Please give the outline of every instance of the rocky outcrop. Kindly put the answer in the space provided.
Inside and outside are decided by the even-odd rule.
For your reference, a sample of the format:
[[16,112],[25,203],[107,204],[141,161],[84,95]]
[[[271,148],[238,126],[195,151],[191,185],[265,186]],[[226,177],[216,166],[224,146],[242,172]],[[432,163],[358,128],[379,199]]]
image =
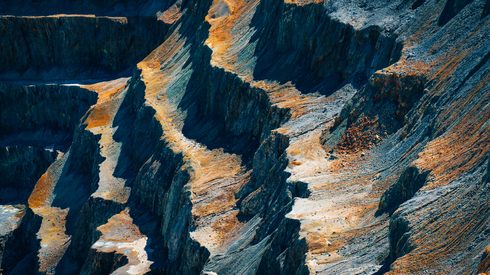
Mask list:
[[123,73],[128,74],[130,67],[144,57],[163,40],[167,29],[167,25],[155,17],[98,17],[91,15],[51,15],[53,16],[28,17],[0,16],[0,35],[6,38],[0,45],[3,49],[0,59],[0,78],[4,79],[47,80],[60,80],[89,79],[93,78],[102,79]]
[[376,26],[370,26],[360,29],[333,18],[325,12],[321,5],[308,5],[299,7],[282,1],[261,1],[254,19],[254,24],[263,27],[260,36],[255,55],[259,57],[254,72],[254,76],[259,79],[272,79],[283,83],[290,81],[300,90],[304,92],[319,92],[326,95],[330,94],[347,83],[358,85],[364,84],[372,73],[396,61],[400,56],[401,45],[397,43],[394,35]]
[[[183,129],[185,136],[199,140],[211,148],[223,148],[228,151],[242,155],[245,160],[250,160],[259,146],[269,135],[271,131],[287,120],[290,115],[287,110],[278,108],[272,104],[264,91],[251,86],[236,76],[218,68],[213,68],[209,65],[199,64],[199,70],[196,70],[195,77],[191,77],[190,86],[184,96],[181,106],[189,111]],[[203,51],[208,54],[200,55],[195,59],[207,60],[211,59],[209,51]],[[192,83],[206,83],[206,86],[199,85],[195,87]],[[206,74],[202,74],[203,67],[209,70]],[[202,80],[203,75],[207,78]]]
[[[62,6],[56,0],[38,11],[38,16],[2,18],[25,32],[17,36],[44,42],[39,49],[45,59],[21,56],[8,73],[11,80],[42,79],[48,81],[78,79],[84,84],[52,85],[63,91],[55,99],[42,92],[34,101],[9,99],[17,113],[8,112],[0,125],[9,131],[4,137],[23,146],[21,136],[43,149],[54,139],[59,150],[54,163],[39,163],[33,173],[42,173],[30,194],[25,217],[6,234],[2,263],[9,271],[22,267],[50,273],[273,274],[472,273],[487,269],[488,225],[489,131],[488,41],[480,38],[490,34],[485,1],[335,1],[293,0],[165,1],[78,1]],[[39,101],[45,110],[52,100],[55,111],[40,112],[39,119],[24,113]],[[46,16],[50,10],[70,13],[83,8],[98,15]],[[35,8],[9,2],[8,9],[25,8],[24,14],[32,14]],[[12,41],[5,49],[23,50],[28,43]],[[132,76],[105,81],[88,78],[115,77],[122,72]],[[77,28],[90,30],[86,41],[80,41]],[[87,102],[78,110],[73,102]],[[35,24],[32,32],[20,27]],[[70,46],[75,39],[82,49]],[[36,85],[47,91],[51,85]],[[55,114],[63,114],[56,120],[49,120]],[[60,67],[65,73],[53,75]]]
[[135,72],[132,79],[129,84],[129,91],[126,95],[114,119],[114,125],[118,127],[114,135],[114,140],[122,143],[121,150],[115,173],[127,179],[127,185],[131,186],[134,179],[142,166],[155,151],[162,133],[161,127],[154,117],[155,111],[148,107],[144,106],[144,98],[145,84],[140,79],[139,72]]
[[459,13],[466,5],[470,4],[473,0],[447,0],[443,10],[438,19],[438,25],[443,26]]
[[381,198],[379,208],[377,212],[378,215],[382,213],[387,212],[391,214],[397,209],[399,205],[413,197],[413,196],[426,182],[429,171],[426,171],[422,173],[415,167],[409,167],[403,172],[398,180],[387,190],[385,192]]
[[36,254],[40,247],[40,242],[36,238],[36,233],[39,229],[41,224],[40,218],[33,213],[30,209],[26,209],[26,212],[22,219],[19,226],[13,231],[3,246],[3,254],[1,267],[4,272],[12,274],[28,273],[33,270],[38,270],[39,265],[38,264]]
[[[281,208],[291,203],[292,195],[288,193],[289,189],[285,186],[288,175],[284,171],[287,165],[287,161],[285,151],[289,142],[286,136],[275,134],[266,140],[261,146],[255,155],[254,160],[254,167],[260,167],[253,174],[250,182],[242,188],[237,195],[241,200],[240,207],[242,215],[251,217],[267,210],[276,208],[276,211],[281,211]],[[271,213],[273,217],[277,213]],[[269,202],[265,205],[263,202]]]
[[82,267],[82,272],[89,274],[101,274],[99,275],[107,274],[111,274],[120,267],[125,265],[128,263],[127,259],[123,256],[114,252],[112,253],[97,253],[93,250],[91,250],[87,260],[84,267]]
[[95,0],[80,0],[72,1],[68,3],[62,0],[48,1],[40,1],[32,0],[20,2],[11,0],[1,0],[2,7],[1,14],[10,15],[33,15],[37,16],[41,15],[64,14],[93,14],[107,16],[153,16],[160,12],[164,11],[173,4],[173,1],[139,0],[126,0],[124,1],[110,0],[99,1]]
[[406,71],[402,67],[403,63],[377,72],[369,79],[369,84],[353,97],[350,102],[346,104],[329,133],[323,140],[324,145],[328,148],[335,146],[342,150],[360,150],[372,147],[382,139],[388,135],[392,134],[405,125],[409,123],[408,115],[424,94],[424,88],[427,81],[422,73],[424,68],[420,68],[420,71],[410,70]]
[[2,190],[2,203],[25,203],[37,181],[55,159],[58,154],[57,150],[65,151],[73,139],[74,130],[80,122],[81,118],[96,99],[96,94],[76,86],[54,85],[29,85],[2,83],[0,87],[1,108],[0,115],[0,144],[2,148],[2,178],[1,182]]
[[68,220],[68,225],[72,222],[72,226],[68,228],[68,232],[71,236],[71,243],[56,268],[56,273],[66,274],[79,273],[83,267],[87,268],[87,265],[95,265],[102,264],[107,265],[107,263],[85,263],[89,254],[94,253],[90,250],[92,245],[100,237],[101,233],[97,231],[97,227],[103,225],[113,215],[123,209],[121,205],[99,199],[90,198],[85,201],[81,209],[76,214],[76,218],[71,219],[74,221]]
[[57,154],[55,151],[29,146],[8,146],[6,147],[0,148],[0,174],[2,175],[2,179],[0,183],[0,203],[4,204],[21,203],[25,203],[38,179],[56,158]]
[[25,207],[22,205],[2,205],[0,208],[0,219],[1,223],[0,230],[0,264],[3,264],[3,258],[5,253],[11,253],[6,251],[6,244],[11,241],[11,239],[14,235],[16,231],[15,231],[19,226],[25,214]]
[[59,182],[56,186],[54,191],[56,195],[53,201],[53,206],[63,208],[70,208],[67,218],[67,231],[71,232],[77,228],[75,224],[80,214],[79,212],[90,196],[97,188],[99,163],[102,161],[99,153],[98,142],[98,138],[86,130],[82,127],[77,130],[74,139],[72,147],[66,161],[65,168]]
[[74,128],[80,123],[80,119],[85,113],[91,105],[95,103],[97,97],[95,93],[86,90],[76,86],[56,85],[22,85],[18,84],[2,83],[0,86],[0,137],[3,144],[19,144],[35,145],[41,147],[48,147],[65,150],[71,142],[73,135]]

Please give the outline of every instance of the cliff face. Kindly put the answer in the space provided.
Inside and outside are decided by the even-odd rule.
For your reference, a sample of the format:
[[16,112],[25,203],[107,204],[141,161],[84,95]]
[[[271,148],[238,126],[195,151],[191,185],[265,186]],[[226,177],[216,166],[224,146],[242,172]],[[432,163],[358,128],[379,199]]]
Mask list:
[[490,62],[490,20],[487,1],[305,1],[274,0],[130,1],[17,2],[1,1],[0,31],[6,39],[1,40],[0,67],[0,189],[0,261],[5,273],[88,274],[360,274],[487,273],[490,238],[490,134]]
[[132,65],[142,58],[162,41],[167,27],[165,23],[154,17],[110,17],[87,15],[16,16],[7,16],[0,16],[0,35],[4,38],[0,44],[3,50],[0,61],[0,77],[9,80],[65,80],[99,78],[108,78],[129,71]]
[[125,0],[121,1],[115,0],[76,0],[68,2],[61,0],[46,1],[30,0],[20,2],[12,0],[2,0],[0,3],[2,6],[1,14],[10,15],[34,15],[32,16],[59,14],[93,14],[105,16],[153,16],[160,11],[164,11],[173,4],[172,0],[165,0],[161,1],[153,0]]

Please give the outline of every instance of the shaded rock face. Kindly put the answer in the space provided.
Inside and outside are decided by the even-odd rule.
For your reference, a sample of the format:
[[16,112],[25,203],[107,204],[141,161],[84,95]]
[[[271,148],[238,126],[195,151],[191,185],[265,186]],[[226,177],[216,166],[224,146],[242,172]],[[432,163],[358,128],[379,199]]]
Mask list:
[[[68,225],[72,224],[69,232],[72,236],[70,244],[56,268],[56,273],[67,274],[79,273],[83,270],[92,270],[99,272],[97,265],[102,266],[99,268],[112,268],[118,265],[125,260],[118,257],[112,257],[116,262],[109,263],[107,258],[112,258],[105,255],[92,255],[96,252],[91,250],[91,247],[101,235],[99,231],[97,231],[97,227],[103,224],[113,215],[123,209],[120,205],[110,202],[92,198],[85,198],[84,203],[81,209],[73,208],[70,210],[74,212],[74,218],[68,220]],[[89,262],[97,260],[101,262]]]
[[442,26],[448,22],[461,11],[464,7],[472,2],[472,0],[459,0],[461,1],[455,0],[447,0],[443,10],[438,19],[438,25]]
[[97,96],[95,93],[80,88],[76,86],[52,85],[35,85],[27,86],[5,83],[0,84],[0,96],[1,100],[0,107],[0,118],[1,122],[0,127],[0,137],[3,144],[28,144],[65,150],[69,145],[73,137],[74,128],[80,123],[80,119],[87,111],[90,106],[95,103]]
[[16,274],[28,273],[38,269],[38,264],[36,254],[40,247],[39,240],[36,239],[35,234],[39,229],[41,222],[38,216],[35,215],[31,210],[27,209],[25,215],[24,215],[20,224],[11,234],[8,238],[3,247],[3,255],[1,268],[5,273]]
[[420,173],[417,168],[413,167],[409,167],[403,172],[397,182],[392,185],[383,195],[380,200],[380,204],[377,213],[380,214],[384,212],[387,212],[391,214],[397,209],[399,205],[408,200],[425,184],[429,171],[424,172]]
[[35,184],[51,163],[55,160],[59,150],[65,152],[72,142],[75,128],[79,125],[81,117],[85,114],[90,106],[95,103],[97,95],[90,91],[74,86],[52,85],[35,85],[25,86],[18,84],[1,83],[0,88],[0,121],[1,166],[2,176],[0,182],[2,190],[1,203],[26,203],[29,196]]
[[385,31],[376,26],[368,27],[361,30],[357,30],[349,24],[342,23],[326,14],[320,5],[311,5],[300,7],[279,1],[262,1],[253,23],[265,27],[259,39],[256,51],[258,58],[254,73],[255,77],[262,79],[272,79],[284,83],[291,80],[299,90],[306,92],[318,92],[328,95],[347,83],[358,85],[365,84],[370,75],[375,71],[395,62],[399,58],[401,46],[396,40],[395,35]]
[[0,17],[0,35],[5,38],[0,45],[3,49],[0,59],[0,77],[4,79],[51,80],[70,80],[75,79],[106,78],[123,73],[128,74],[131,65],[142,59],[155,47],[161,43],[166,32],[166,24],[153,17],[101,17],[77,15],[69,16],[60,16],[55,15],[46,17],[22,17],[4,16]]
[[69,233],[75,230],[79,230],[81,226],[76,225],[79,218],[81,208],[85,207],[86,201],[97,188],[99,165],[102,161],[99,151],[98,142],[98,138],[83,128],[76,129],[73,145],[70,149],[70,154],[63,169],[59,182],[56,186],[54,191],[56,195],[52,203],[54,207],[69,208],[70,210],[67,217],[66,228]]
[[97,254],[92,250],[91,250],[87,260],[83,268],[82,267],[82,272],[88,274],[99,274],[101,275],[106,274],[110,274],[116,270],[120,267],[127,264],[127,259],[122,256],[122,255],[114,253],[103,253]]
[[[478,270],[486,265],[486,254],[488,243],[486,240],[489,236],[488,225],[479,223],[488,220],[489,207],[472,201],[464,202],[467,199],[471,200],[488,199],[488,181],[483,177],[481,177],[483,169],[478,168],[474,176],[464,177],[458,182],[446,189],[437,190],[440,193],[430,192],[420,193],[420,197],[416,197],[402,205],[391,217],[390,222],[389,241],[390,239],[390,254],[385,260],[385,272],[388,268],[392,269],[397,266],[397,260],[402,263],[405,255],[412,253],[418,250],[425,249],[425,244],[421,244],[418,240],[420,238],[426,238],[425,234],[420,232],[419,226],[413,223],[414,208],[433,203],[437,206],[432,208],[433,212],[417,213],[417,215],[424,215],[423,221],[430,220],[430,216],[437,215],[447,220],[441,224],[446,224],[451,227],[450,223],[460,219],[471,217],[471,219],[479,222],[467,221],[461,222],[470,228],[466,230],[462,230],[453,238],[463,238],[473,246],[455,256],[452,257],[451,261],[462,263],[464,262],[467,267],[457,264],[454,265],[456,274],[464,271],[469,265],[472,270]],[[459,203],[459,209],[443,209],[443,205],[447,205],[447,201],[455,201]],[[477,255],[473,260],[469,261],[464,259],[468,254]],[[435,242],[444,243],[439,240],[435,240]],[[446,237],[450,242],[450,237]],[[480,232],[475,235],[474,232]]]
[[[195,69],[195,76],[190,79],[191,84],[188,88],[181,105],[188,113],[183,130],[184,134],[205,144],[211,148],[223,148],[227,151],[239,154],[243,156],[244,161],[250,163],[256,151],[260,145],[269,135],[272,130],[278,127],[287,120],[290,115],[288,111],[271,106],[271,103],[263,91],[252,87],[236,76],[219,69],[199,64],[199,70]],[[210,51],[203,50],[203,54],[195,59],[206,60],[210,58]],[[206,66],[210,69],[204,75],[200,69]],[[208,86],[197,85],[197,87],[191,83],[206,83]],[[203,76],[207,78],[202,80]]]
[[0,100],[0,192],[0,257],[2,269],[9,274],[45,273],[70,274],[379,274],[474,273],[488,271],[490,147],[489,69],[490,29],[487,1],[313,1],[305,0],[155,1],[151,0],[46,2],[1,0],[0,34],[7,38],[0,42]]
[[484,9],[482,13],[482,18],[485,17],[490,14],[490,1],[486,1]]
[[358,93],[354,97],[345,107],[337,118],[329,134],[325,136],[324,145],[328,148],[335,146],[342,150],[356,150],[368,148],[379,142],[383,138],[390,134],[394,133],[405,125],[409,124],[408,119],[409,113],[418,102],[424,93],[424,88],[427,81],[423,75],[416,73],[395,73],[385,70],[381,70],[373,75],[370,79],[368,84]]
[[41,1],[35,0],[22,2],[9,0],[2,0],[0,3],[2,7],[1,14],[10,15],[37,15],[68,14],[91,14],[113,16],[153,15],[160,11],[166,10],[172,4],[172,1],[138,0],[122,0],[124,1],[110,0],[99,1],[93,0],[79,0],[67,2],[59,0],[51,1]]
[[55,151],[50,151],[45,149],[31,146],[9,146],[0,148],[0,174],[2,175],[2,179],[0,183],[0,191],[1,189],[0,202],[3,204],[10,204],[25,203],[38,179],[55,159],[57,155]]
[[[287,162],[285,151],[288,145],[288,139],[284,136],[277,134],[272,136],[263,143],[255,155],[254,160],[254,167],[263,167],[253,173],[251,181],[241,189],[238,195],[242,199],[240,205],[241,214],[248,216],[252,216],[263,211],[270,208],[274,205],[280,206],[278,210],[285,211],[280,208],[291,203],[291,195],[285,185],[288,174],[284,173]],[[270,205],[264,205],[263,201],[267,201]],[[272,217],[277,213],[271,213]],[[259,188],[261,192],[256,192]],[[283,202],[275,201],[278,200]],[[270,161],[272,159],[275,161]]]
[[134,80],[130,84],[130,91],[124,100],[115,118],[114,123],[118,128],[114,135],[114,139],[122,143],[120,159],[116,168],[115,173],[129,180],[127,185],[132,186],[132,181],[136,176],[141,167],[155,151],[159,139],[162,134],[162,130],[158,123],[154,118],[155,111],[144,106],[144,93],[145,85],[138,77],[138,73],[133,76]]

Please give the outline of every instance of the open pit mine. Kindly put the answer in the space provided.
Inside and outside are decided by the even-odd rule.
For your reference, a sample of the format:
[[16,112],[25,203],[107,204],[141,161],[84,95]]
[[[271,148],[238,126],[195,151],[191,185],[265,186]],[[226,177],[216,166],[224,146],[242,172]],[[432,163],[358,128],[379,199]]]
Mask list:
[[118,274],[237,275],[260,274],[490,274],[490,0],[33,0],[0,0],[0,274]]

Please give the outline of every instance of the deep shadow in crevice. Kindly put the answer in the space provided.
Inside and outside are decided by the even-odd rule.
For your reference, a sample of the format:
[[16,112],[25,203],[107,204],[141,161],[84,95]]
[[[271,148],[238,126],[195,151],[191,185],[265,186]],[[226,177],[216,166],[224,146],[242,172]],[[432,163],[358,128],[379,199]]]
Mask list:
[[425,0],[415,0],[412,5],[411,8],[413,10],[414,10],[421,6],[425,3]]
[[126,186],[131,186],[139,170],[146,160],[151,156],[159,142],[163,132],[160,124],[154,116],[156,111],[144,104],[145,100],[144,96],[146,87],[143,81],[141,80],[139,71],[135,71],[133,77],[128,85],[128,91],[117,113],[116,113],[112,127],[117,129],[112,138],[117,142],[122,143],[120,155],[114,172],[114,176],[126,179]]
[[[300,7],[286,4],[281,1],[261,1],[254,18],[252,24],[261,30],[252,39],[257,41],[257,47],[255,53],[257,63],[254,72],[254,79],[262,79],[275,80],[283,84],[290,81],[303,93],[318,92],[327,96],[347,83],[359,87],[366,83],[368,78],[377,70],[386,67],[399,59],[402,46],[396,42],[396,36],[386,32],[378,26],[372,26],[357,30],[350,25],[339,22],[325,13],[323,5],[308,5]],[[264,16],[264,14],[278,14],[284,16]],[[260,26],[268,26],[261,29]]]
[[92,193],[97,189],[99,177],[99,166],[103,159],[100,155],[99,144],[100,135],[94,135],[82,125],[75,135],[75,137],[67,159],[55,188],[54,191],[55,196],[52,205],[54,207],[69,208],[66,224],[67,233],[71,235],[76,229],[76,221],[79,217],[80,210],[89,198]]
[[393,185],[388,188],[383,195],[380,200],[379,207],[376,213],[376,216],[386,213],[393,214],[400,205],[413,197],[417,191],[425,185],[428,176],[431,171],[426,171],[420,172],[418,168],[413,166],[410,166],[402,173],[397,181]]
[[125,255],[119,254],[115,252],[108,253],[104,252],[91,248],[87,256],[87,259],[81,269],[81,274],[101,275],[112,274],[116,270],[124,265],[128,264],[128,259]]
[[9,236],[3,248],[3,253],[1,263],[2,274],[30,274],[34,270],[38,270],[39,266],[38,262],[37,253],[40,248],[40,242],[36,235],[40,228],[42,219],[36,215],[28,207],[24,216],[18,228],[14,230],[13,234]]
[[134,203],[130,203],[130,214],[133,219],[134,224],[138,227],[142,234],[148,238],[145,250],[148,256],[148,260],[153,262],[150,268],[153,274],[158,274],[162,273],[168,263],[168,249],[163,246],[163,237],[161,234],[161,228],[160,224],[161,220],[158,216],[151,212]]
[[147,15],[145,16],[155,15],[159,12],[166,10],[169,6],[175,2],[174,0],[126,0],[122,1],[116,0],[73,0],[68,2],[64,0],[52,0],[48,1],[32,0],[19,1],[15,0],[0,0],[1,9],[0,14],[23,16],[39,16],[57,14],[94,14],[100,16],[126,16]]
[[123,210],[124,206],[120,204],[98,198],[89,197],[78,212],[77,218],[73,220],[73,225],[71,231],[67,230],[71,237],[71,243],[56,268],[56,274],[79,274],[89,254],[92,244],[100,238],[101,234],[96,228],[106,223],[109,218]]
[[0,147],[0,204],[26,204],[29,197],[36,183],[41,176],[55,160],[58,153],[55,151],[33,146],[8,146],[6,147]]
[[126,75],[136,63],[140,61],[164,40],[169,26],[154,16],[139,16],[123,18],[98,17],[78,15],[62,16],[48,17],[0,17],[0,35],[7,38],[0,42],[0,46],[3,50],[0,54],[0,79],[10,81],[26,81],[35,82],[103,78]]
[[454,17],[465,7],[472,2],[474,1],[472,0],[447,0],[443,10],[440,15],[437,22],[439,26],[443,26],[447,23]]
[[186,118],[184,122],[183,132],[185,136],[206,145],[210,149],[223,148],[225,152],[237,154],[241,156],[244,164],[250,167],[255,152],[263,141],[267,138],[272,130],[277,128],[291,117],[288,109],[279,108],[271,103],[268,96],[264,90],[252,87],[237,76],[220,68],[213,67],[210,63],[211,57],[211,49],[203,47],[198,43],[193,43],[190,51],[195,53],[190,64],[194,69],[179,107],[186,111]]

